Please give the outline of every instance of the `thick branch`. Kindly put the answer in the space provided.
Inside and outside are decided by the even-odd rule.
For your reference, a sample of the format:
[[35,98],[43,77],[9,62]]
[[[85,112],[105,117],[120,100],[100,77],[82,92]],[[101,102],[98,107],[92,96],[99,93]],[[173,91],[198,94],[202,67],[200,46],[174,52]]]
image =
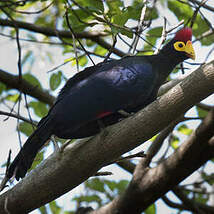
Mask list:
[[54,97],[49,94],[48,93],[48,92],[41,89],[36,86],[34,86],[23,79],[22,80],[20,85],[19,77],[6,72],[0,69],[0,82],[4,83],[7,87],[12,88],[14,88],[24,93],[40,100],[41,101],[50,105],[52,105],[55,99]]
[[[102,214],[120,214],[125,213],[140,214],[144,210],[151,204],[161,197],[180,182],[196,170],[207,161],[214,156],[214,145],[210,141],[214,134],[214,108],[207,116],[203,122],[184,144],[178,149],[166,160],[160,164],[156,167],[151,169],[145,168],[141,163],[136,167],[133,178],[129,186],[126,191],[122,196],[117,198],[112,202],[106,206],[97,211],[91,213]],[[203,209],[193,206],[196,205],[192,202],[191,204],[184,204],[188,207],[189,205],[192,210],[198,213],[206,213],[200,209]],[[135,198],[135,201],[130,199]]]
[[[9,210],[11,214],[16,213],[26,213],[51,201],[74,188],[96,172],[101,168],[124,153],[134,148],[150,138],[172,122],[196,103],[213,93],[214,87],[214,61],[202,69],[200,68],[175,87],[160,98],[135,115],[107,129],[108,132],[103,137],[102,133],[87,140],[81,140],[77,143],[73,143],[61,152],[57,152],[51,156],[14,187],[0,196],[0,209],[2,214],[6,214],[5,207]],[[144,205],[147,206],[155,199],[163,194],[168,187],[163,185],[161,189],[156,191],[155,187],[160,188],[161,177],[160,168],[164,173],[164,167],[169,167],[170,174],[177,166],[176,163],[169,159],[165,165],[161,164],[156,168],[149,171],[153,177],[149,177],[155,185],[150,187],[150,191],[154,194],[153,200],[147,195],[148,199]],[[204,160],[204,157],[198,157],[194,159],[194,164],[189,168],[182,168],[185,172],[186,176],[201,163],[201,159]],[[174,182],[180,181],[180,177],[171,178],[166,180],[170,188]],[[158,174],[159,184],[154,180]],[[175,157],[177,161],[180,157],[179,152]],[[185,159],[181,164],[190,161]],[[194,156],[192,151],[189,152]],[[168,165],[171,161],[172,165]],[[201,151],[201,146],[198,151]],[[29,191],[31,195],[29,198]]]
[[[5,19],[0,19],[0,26],[12,27],[16,27],[37,33],[40,33],[46,36],[53,37],[68,38],[73,39],[72,34],[70,31],[62,30],[57,30],[53,28],[45,26],[46,27],[36,25],[31,23],[18,21],[12,21]],[[121,57],[126,55],[126,54],[118,49],[113,47],[103,39],[100,37],[105,36],[107,36],[107,34],[94,31],[92,32],[78,32],[80,33],[75,32],[75,38],[82,39],[89,39],[95,42],[101,46],[108,50],[111,49],[113,53]]]

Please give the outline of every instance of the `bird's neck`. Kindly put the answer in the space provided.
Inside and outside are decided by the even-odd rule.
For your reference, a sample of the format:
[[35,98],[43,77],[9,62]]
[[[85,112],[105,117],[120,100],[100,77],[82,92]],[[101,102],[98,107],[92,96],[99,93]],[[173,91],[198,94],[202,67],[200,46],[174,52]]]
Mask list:
[[159,82],[164,82],[168,76],[173,70],[180,62],[175,59],[171,58],[170,57],[166,55],[161,52],[159,54],[155,55],[154,56],[153,65],[156,71],[158,72],[159,76]]

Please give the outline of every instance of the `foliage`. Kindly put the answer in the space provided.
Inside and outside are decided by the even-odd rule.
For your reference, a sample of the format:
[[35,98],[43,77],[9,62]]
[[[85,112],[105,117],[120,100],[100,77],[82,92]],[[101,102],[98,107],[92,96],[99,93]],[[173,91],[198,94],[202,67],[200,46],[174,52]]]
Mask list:
[[[17,21],[24,22],[33,24],[23,28],[17,25],[19,29],[18,35],[21,43],[21,55],[22,78],[36,88],[48,90],[50,94],[56,95],[56,92],[72,74],[66,75],[64,72],[64,68],[57,59],[57,54],[51,48],[58,46],[65,62],[69,64],[69,70],[74,70],[77,66],[81,66],[81,69],[95,62],[102,61],[105,57],[116,58],[132,53],[140,55],[145,54],[144,51],[149,51],[148,54],[152,54],[160,40],[162,34],[163,24],[163,19],[159,8],[153,5],[153,3],[148,4],[144,16],[143,27],[139,32],[135,33],[139,27],[138,22],[142,15],[142,11],[145,6],[144,1],[138,0],[129,1],[115,0],[84,0],[68,1],[31,0],[29,1],[0,1],[0,18],[1,36],[10,37],[16,45],[16,39],[17,33],[13,27],[4,27],[1,20],[5,20],[5,16],[10,22]],[[168,20],[173,17],[178,22],[184,19],[185,24],[189,25],[192,21],[193,27],[194,39],[199,39],[200,45],[206,46],[211,50],[214,39],[214,34],[200,38],[201,36],[209,31],[211,24],[204,8],[197,13],[196,18],[192,18],[194,13],[199,5],[190,3],[190,1],[168,1],[161,1],[161,5],[166,13]],[[76,207],[83,205],[92,206],[97,208],[109,202],[119,194],[123,193],[127,186],[129,181],[124,179],[116,180],[93,178],[88,180],[83,185],[84,192],[71,197],[71,203],[75,203]],[[24,106],[28,107],[27,111],[37,120],[43,117],[47,114],[49,106],[45,103],[31,97],[25,102],[23,94],[1,82],[0,83],[0,106],[9,105],[12,113],[14,109],[17,114],[18,104],[20,101]],[[193,200],[206,205],[210,198],[206,191],[214,184],[214,176],[203,169],[202,175],[203,181],[197,188],[201,191],[194,193],[196,182],[189,184],[189,191],[185,190],[185,195]],[[169,153],[164,157],[159,158],[160,160],[177,149],[192,132],[196,128],[191,124],[184,121],[178,124],[169,138]],[[74,213],[74,209],[66,211],[55,200],[46,205],[38,209],[41,214],[52,213],[56,214],[65,213]],[[49,87],[45,86],[43,78],[40,73],[35,71],[40,63],[46,64],[47,62],[56,67],[49,76],[49,80],[44,81],[49,82]],[[26,122],[20,122],[18,128],[20,132],[27,136],[31,134],[33,130],[32,125]],[[208,109],[197,106],[193,109],[196,113],[196,119],[200,120],[207,115]],[[153,204],[145,210],[145,214],[151,214],[158,213],[158,204]],[[44,159],[45,151],[41,151],[37,156],[32,168],[33,168]],[[139,33],[141,37],[136,50],[133,50],[133,41]],[[116,42],[114,47],[110,46]],[[78,63],[75,62],[78,57]],[[212,165],[214,161],[210,161]]]

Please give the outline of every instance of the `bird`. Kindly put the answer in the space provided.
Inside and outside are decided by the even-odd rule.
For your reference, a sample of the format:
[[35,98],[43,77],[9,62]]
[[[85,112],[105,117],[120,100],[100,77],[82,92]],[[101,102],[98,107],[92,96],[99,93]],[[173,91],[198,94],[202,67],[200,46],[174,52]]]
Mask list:
[[108,60],[86,68],[69,79],[61,90],[54,104],[50,109],[47,115],[39,121],[36,129],[27,140],[13,161],[9,166],[6,173],[8,179],[15,177],[17,181],[25,176],[28,170],[31,166],[34,160],[36,155],[45,143],[54,135],[60,138],[67,139],[77,139],[92,136],[100,132],[104,126],[104,128],[117,122],[127,117],[125,113],[130,114],[135,113],[149,104],[157,98],[157,94],[160,87],[166,80],[168,76],[178,64],[189,58],[195,60],[195,52],[192,43],[192,32],[191,28],[185,27],[178,31],[172,39],[160,50],[158,54],[139,56],[127,56],[117,60]]

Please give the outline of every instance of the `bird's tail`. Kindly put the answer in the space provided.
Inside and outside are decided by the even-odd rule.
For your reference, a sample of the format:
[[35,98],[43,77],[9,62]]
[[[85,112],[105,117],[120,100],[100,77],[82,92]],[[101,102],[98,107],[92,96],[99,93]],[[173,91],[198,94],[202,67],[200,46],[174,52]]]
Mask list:
[[6,175],[8,179],[15,175],[16,180],[19,180],[19,178],[23,178],[26,175],[27,171],[31,166],[36,155],[41,148],[50,137],[52,132],[51,122],[47,119],[49,118],[44,118],[37,128],[33,133],[27,140],[14,160],[10,165],[7,171],[7,175]]

